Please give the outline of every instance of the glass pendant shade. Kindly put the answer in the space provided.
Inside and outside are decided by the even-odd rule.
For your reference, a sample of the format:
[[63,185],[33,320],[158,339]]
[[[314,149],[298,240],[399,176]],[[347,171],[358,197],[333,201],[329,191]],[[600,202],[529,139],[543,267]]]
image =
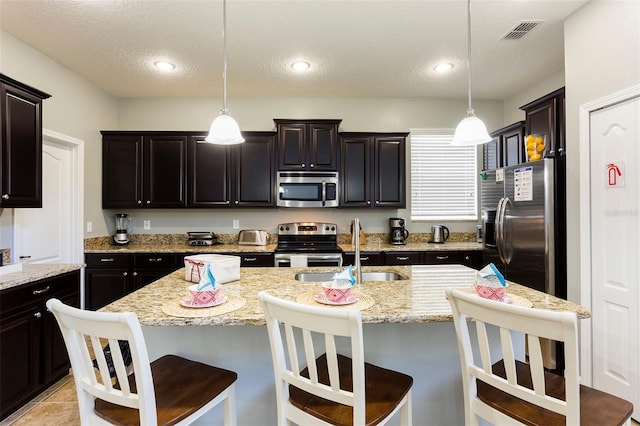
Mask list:
[[464,118],[456,127],[453,139],[451,143],[453,145],[474,145],[486,143],[492,140],[488,133],[486,126],[481,120],[471,113],[468,117]]
[[492,140],[488,133],[486,126],[480,119],[475,116],[472,106],[472,66],[471,43],[471,0],[467,0],[467,44],[468,48],[467,53],[468,83],[468,102],[467,117],[462,120],[456,128],[451,145],[477,145],[489,142]]
[[226,0],[223,0],[223,30],[222,34],[223,38],[223,106],[219,114],[212,122],[209,133],[205,140],[208,143],[223,145],[230,145],[243,143],[246,140],[242,137],[238,124],[229,114],[227,106],[227,58],[226,35]]
[[208,135],[205,140],[206,142],[223,145],[230,145],[242,143],[245,141],[241,134],[238,124],[228,113],[223,111],[213,121]]

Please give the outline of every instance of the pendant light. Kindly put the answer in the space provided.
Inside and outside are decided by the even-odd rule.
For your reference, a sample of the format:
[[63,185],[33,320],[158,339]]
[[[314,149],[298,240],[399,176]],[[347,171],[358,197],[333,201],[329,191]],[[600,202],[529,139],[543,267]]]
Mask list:
[[467,0],[467,34],[468,56],[467,60],[468,76],[468,104],[467,117],[462,120],[456,128],[451,145],[476,145],[486,143],[492,140],[488,133],[485,125],[480,119],[475,116],[471,101],[472,81],[471,39],[471,0]]
[[205,140],[206,142],[223,145],[230,145],[242,143],[246,140],[241,135],[237,122],[229,115],[229,111],[227,107],[227,91],[226,87],[227,65],[226,32],[226,0],[223,0],[223,106],[218,116],[212,122],[209,133]]

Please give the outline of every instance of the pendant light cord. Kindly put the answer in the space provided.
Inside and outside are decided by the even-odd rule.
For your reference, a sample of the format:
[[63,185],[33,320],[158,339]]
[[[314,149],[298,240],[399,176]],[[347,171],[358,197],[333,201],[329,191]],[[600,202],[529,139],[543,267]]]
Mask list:
[[468,56],[467,60],[468,76],[468,109],[467,114],[473,117],[474,113],[472,106],[472,72],[471,49],[471,0],[467,0],[467,34]]
[[222,111],[224,114],[228,114],[227,103],[227,59],[226,36],[226,0],[223,0],[223,28],[222,32],[223,38],[223,107]]

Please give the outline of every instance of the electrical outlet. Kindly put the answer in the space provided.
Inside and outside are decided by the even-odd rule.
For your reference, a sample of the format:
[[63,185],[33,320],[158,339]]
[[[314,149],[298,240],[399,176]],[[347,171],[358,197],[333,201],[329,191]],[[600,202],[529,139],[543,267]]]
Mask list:
[[144,220],[143,223],[143,227],[145,230],[149,230],[151,228],[150,221],[151,220]]
[[87,233],[91,233],[92,231],[92,222],[90,221],[88,221],[86,225],[86,231]]
[[239,220],[235,219],[233,221],[233,229],[239,229]]

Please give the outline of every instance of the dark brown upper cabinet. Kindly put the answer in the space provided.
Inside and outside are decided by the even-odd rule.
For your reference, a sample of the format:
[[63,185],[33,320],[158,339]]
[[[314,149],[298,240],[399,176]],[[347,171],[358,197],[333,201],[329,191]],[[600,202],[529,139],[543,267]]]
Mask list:
[[525,112],[525,134],[532,134],[547,135],[547,148],[545,152],[545,157],[565,156],[565,89],[561,88],[519,108]]
[[0,90],[1,142],[0,161],[1,165],[0,178],[0,208],[37,208],[42,207],[42,102],[51,96],[39,90],[21,83],[0,73]]
[[494,139],[483,146],[483,170],[490,170],[519,164],[527,161],[524,146],[524,139],[525,121],[520,121],[493,132],[489,135]]
[[342,120],[308,120],[274,119],[277,128],[278,148],[278,170],[312,171],[316,170],[325,171],[338,171],[338,148],[337,144],[338,138],[338,126]]
[[407,133],[382,133],[342,132],[340,136],[342,164],[340,172],[342,184],[341,191],[341,207],[377,207],[404,208],[406,204],[406,179],[405,175],[406,163],[405,153]]
[[173,208],[186,206],[186,175],[187,135],[170,132],[135,132],[103,131],[103,208]]
[[275,189],[275,132],[243,132],[244,143],[232,146],[219,146],[204,142],[206,134],[190,136],[188,150],[188,207],[275,207],[274,193]]

